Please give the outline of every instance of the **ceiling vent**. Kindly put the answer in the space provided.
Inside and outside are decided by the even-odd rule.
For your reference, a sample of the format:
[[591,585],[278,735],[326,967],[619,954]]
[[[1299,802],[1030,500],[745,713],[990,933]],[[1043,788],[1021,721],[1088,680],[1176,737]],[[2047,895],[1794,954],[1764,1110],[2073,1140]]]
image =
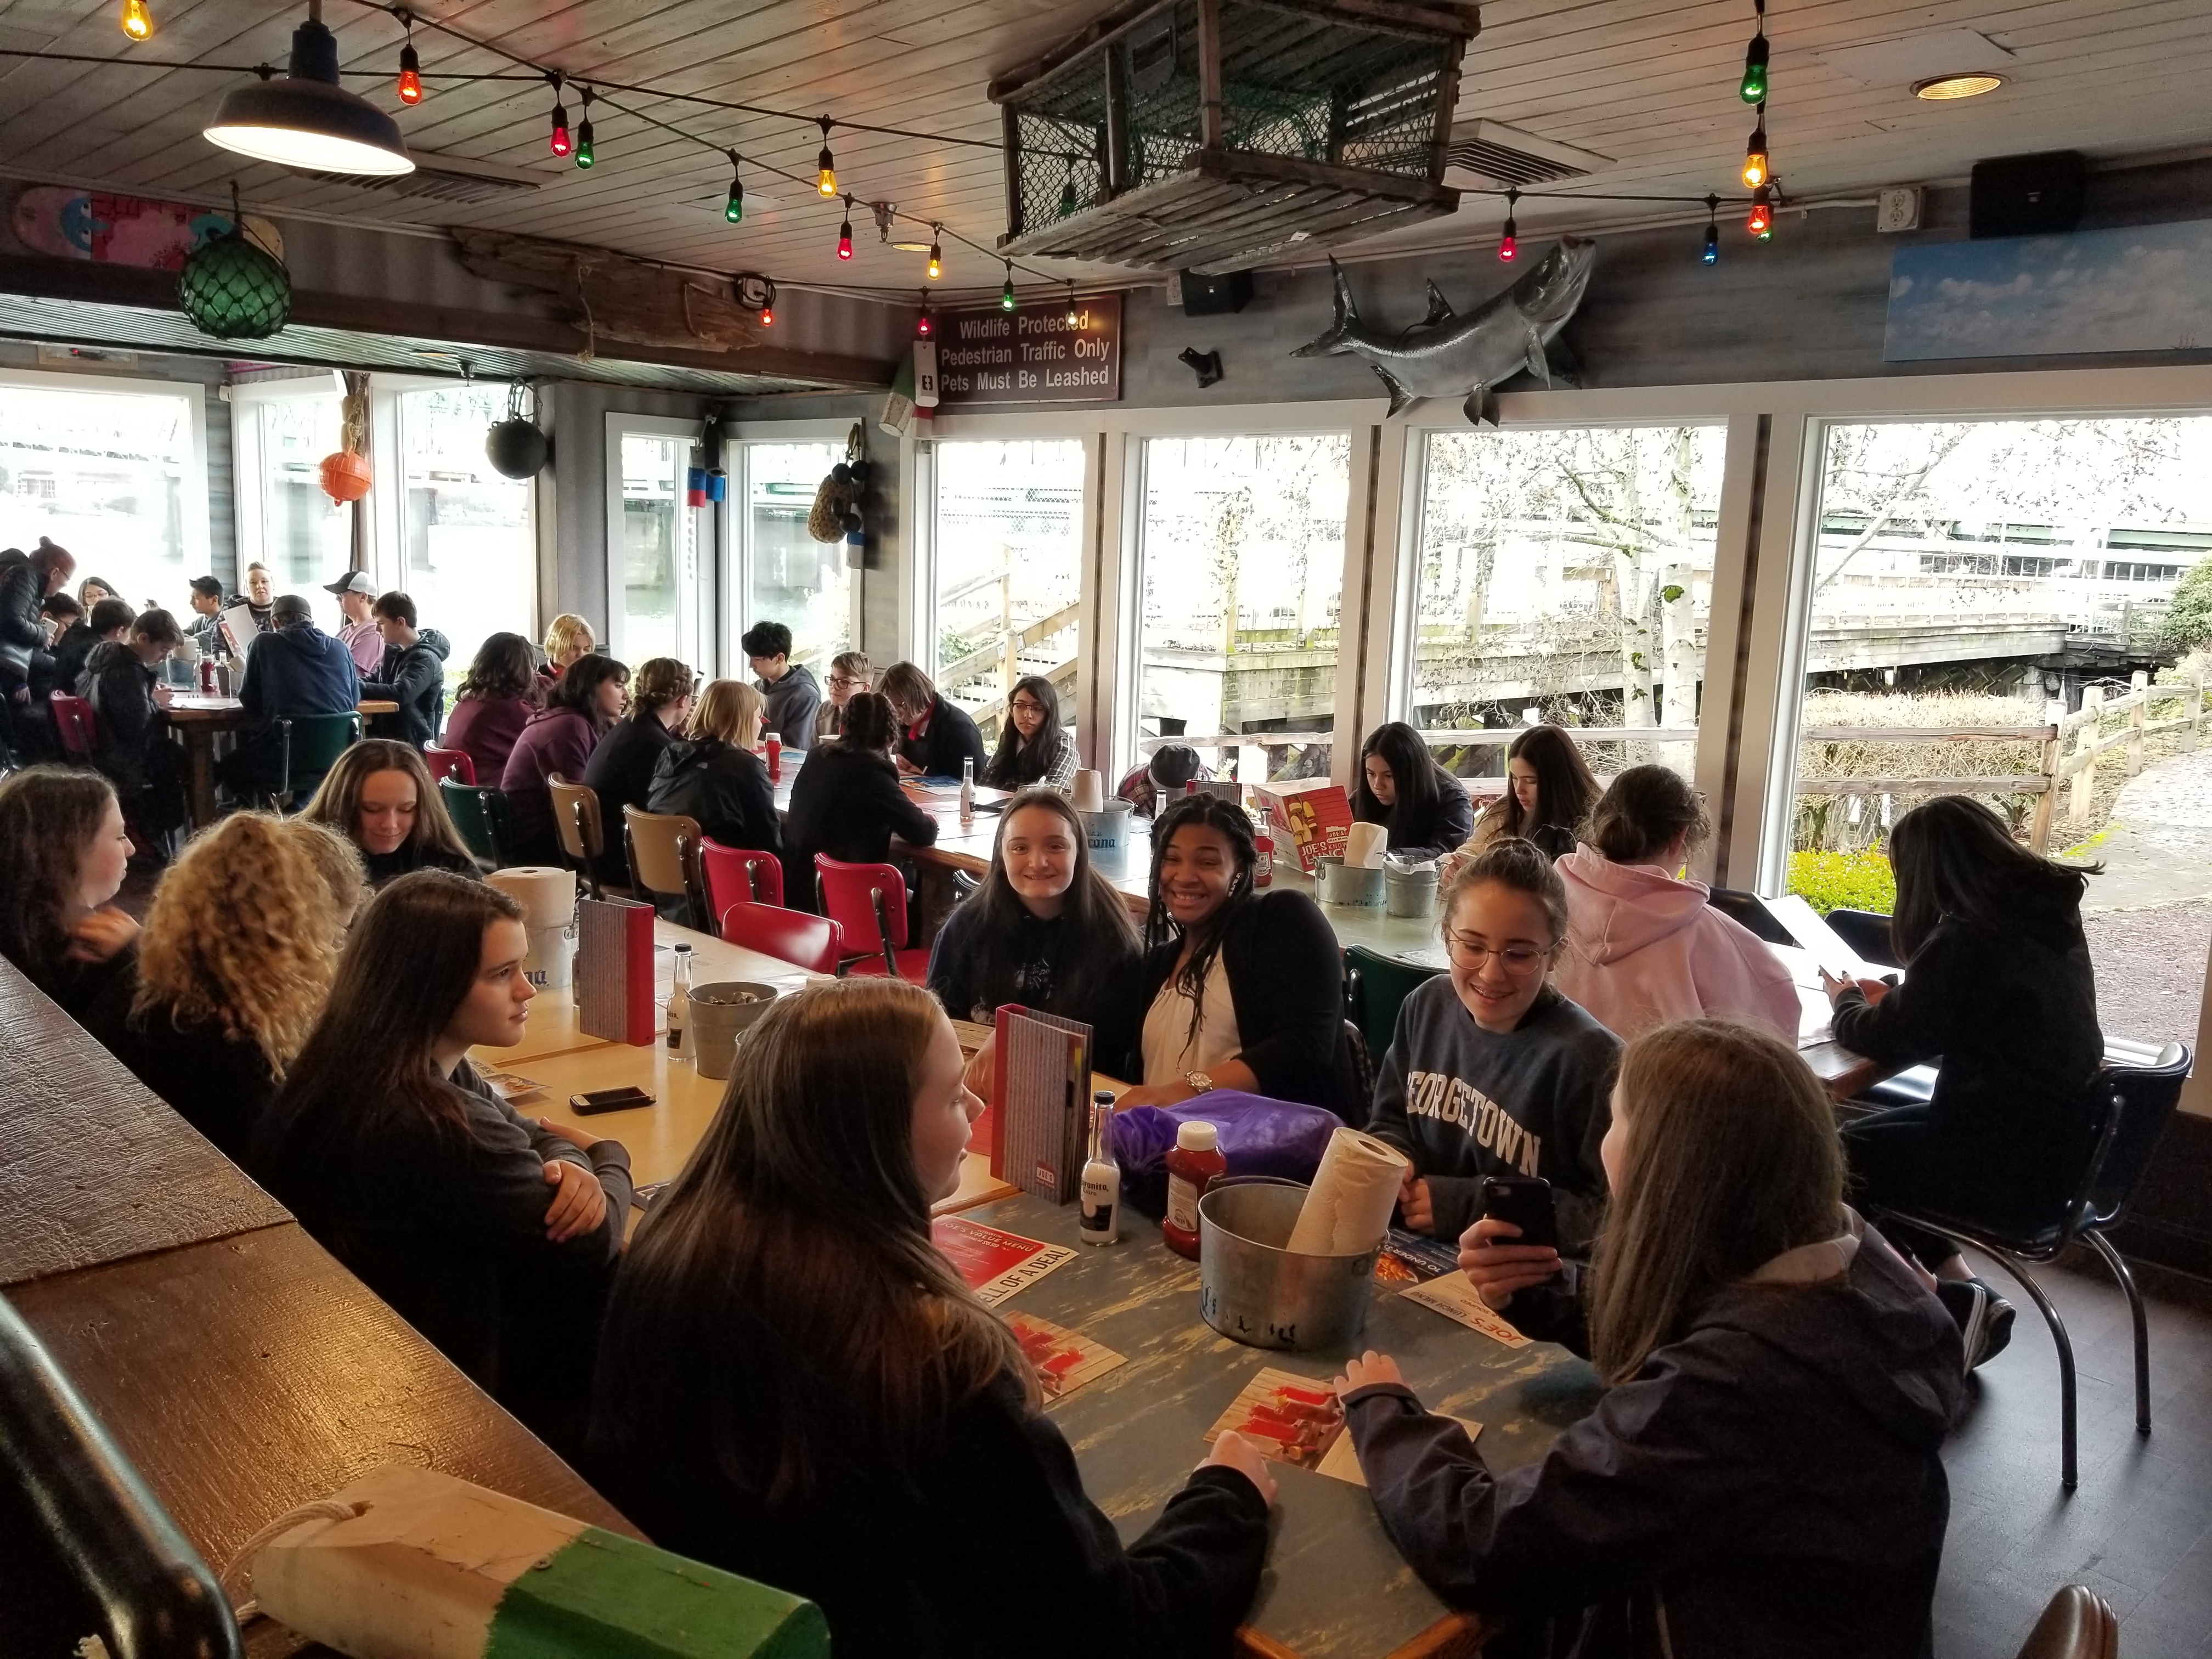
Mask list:
[[410,173],[386,177],[320,173],[308,174],[321,182],[384,193],[463,204],[488,203],[540,189],[539,180],[527,173],[458,157],[412,152],[416,167]]
[[1477,120],[1455,125],[1448,152],[1447,185],[1461,188],[1488,186],[1523,188],[1583,177],[1612,163],[1613,158],[1556,142],[1496,121]]

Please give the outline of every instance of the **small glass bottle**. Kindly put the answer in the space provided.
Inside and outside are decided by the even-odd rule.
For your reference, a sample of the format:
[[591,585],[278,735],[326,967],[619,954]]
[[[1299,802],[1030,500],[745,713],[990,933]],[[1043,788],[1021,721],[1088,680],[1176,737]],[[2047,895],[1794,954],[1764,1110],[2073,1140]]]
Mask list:
[[1088,1158],[1081,1172],[1079,1237],[1083,1243],[1097,1245],[1112,1244],[1118,1240],[1118,1207],[1121,1188],[1121,1172],[1112,1150],[1110,1127],[1115,1097],[1110,1091],[1097,1091],[1093,1096]]
[[1163,1240],[1172,1252],[1194,1261],[1200,1255],[1198,1202],[1212,1183],[1228,1173],[1225,1158],[1218,1149],[1216,1125],[1205,1121],[1185,1121],[1178,1127],[1176,1145],[1164,1159],[1167,1177],[1167,1210],[1163,1224]]
[[672,988],[667,1007],[667,1048],[672,1059],[690,1059],[694,1055],[689,1018],[689,994],[691,981],[692,947],[686,943],[675,945]]
[[959,802],[959,816],[961,823],[964,826],[972,825],[974,819],[975,764],[973,756],[963,757]]

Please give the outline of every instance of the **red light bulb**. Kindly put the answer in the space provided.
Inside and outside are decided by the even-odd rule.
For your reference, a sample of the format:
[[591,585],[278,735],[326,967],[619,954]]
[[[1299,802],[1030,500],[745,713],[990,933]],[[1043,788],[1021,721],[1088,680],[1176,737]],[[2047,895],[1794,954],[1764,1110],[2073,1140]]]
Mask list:
[[565,158],[571,154],[573,147],[565,109],[557,100],[551,112],[551,123],[548,146],[554,156]]
[[411,106],[420,103],[424,94],[419,72],[419,58],[411,44],[403,47],[400,58],[400,69],[397,82],[397,94],[404,103]]
[[773,325],[775,319],[771,307],[764,306],[760,311],[759,320],[763,326]]
[[1501,236],[1498,256],[1501,262],[1510,263],[1517,258],[1517,240],[1512,229],[1509,228]]

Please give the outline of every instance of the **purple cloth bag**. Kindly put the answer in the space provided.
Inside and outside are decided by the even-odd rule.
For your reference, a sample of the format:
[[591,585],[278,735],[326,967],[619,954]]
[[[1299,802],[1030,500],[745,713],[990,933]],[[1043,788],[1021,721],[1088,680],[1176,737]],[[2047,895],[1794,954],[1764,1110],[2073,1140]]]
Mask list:
[[1138,1207],[1155,1215],[1165,1210],[1165,1155],[1173,1147],[1178,1127],[1188,1121],[1214,1123],[1231,1176],[1267,1176],[1310,1183],[1332,1134],[1343,1122],[1336,1115],[1322,1108],[1232,1091],[1215,1091],[1171,1107],[1134,1107],[1115,1114],[1110,1121],[1115,1155],[1122,1172],[1125,1198]]

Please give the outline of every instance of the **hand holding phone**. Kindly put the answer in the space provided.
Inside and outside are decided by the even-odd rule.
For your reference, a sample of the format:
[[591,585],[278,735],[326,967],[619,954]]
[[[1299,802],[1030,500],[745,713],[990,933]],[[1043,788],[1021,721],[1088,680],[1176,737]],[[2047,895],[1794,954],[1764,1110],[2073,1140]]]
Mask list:
[[1558,1243],[1553,1193],[1549,1182],[1539,1177],[1516,1176],[1491,1176],[1483,1177],[1480,1190],[1483,1217],[1510,1223],[1519,1230],[1516,1243],[1522,1246],[1556,1249]]

